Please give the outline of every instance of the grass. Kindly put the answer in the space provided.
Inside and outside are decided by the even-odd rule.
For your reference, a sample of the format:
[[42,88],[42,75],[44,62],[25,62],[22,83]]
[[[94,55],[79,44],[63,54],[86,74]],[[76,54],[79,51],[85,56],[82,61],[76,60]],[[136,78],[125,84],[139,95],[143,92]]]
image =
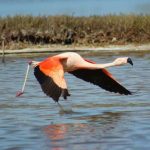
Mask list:
[[30,45],[36,45],[55,44],[72,45],[70,44],[79,45],[86,45],[99,46],[109,44],[118,44],[143,43],[150,43],[150,15],[113,15],[101,16],[79,17],[68,16],[62,15],[64,16],[14,16],[12,17],[8,16],[0,19],[0,43],[2,46],[2,41],[5,40],[5,47],[8,49],[24,48]]

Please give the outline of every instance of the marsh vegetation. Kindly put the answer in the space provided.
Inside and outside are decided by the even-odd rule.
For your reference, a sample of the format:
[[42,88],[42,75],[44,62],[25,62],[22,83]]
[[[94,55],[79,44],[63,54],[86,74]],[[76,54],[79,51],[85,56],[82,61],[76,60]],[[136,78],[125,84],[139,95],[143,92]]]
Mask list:
[[98,16],[80,17],[68,16],[62,15],[64,16],[15,16],[11,17],[9,16],[0,18],[0,43],[2,46],[2,41],[5,41],[5,48],[10,49],[16,49],[25,48],[30,46],[34,46],[38,45],[38,46],[55,44],[66,45],[80,45],[101,46],[109,44],[115,44],[119,45],[135,43],[148,43],[150,40],[150,15],[116,15]]

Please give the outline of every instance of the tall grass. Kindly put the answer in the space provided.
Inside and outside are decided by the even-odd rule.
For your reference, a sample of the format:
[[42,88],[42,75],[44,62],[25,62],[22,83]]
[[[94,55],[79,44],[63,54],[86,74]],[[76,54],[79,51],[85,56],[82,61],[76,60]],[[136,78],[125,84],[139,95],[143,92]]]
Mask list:
[[0,18],[0,45],[4,39],[5,40],[5,44],[7,48],[12,48],[17,45],[20,48],[26,47],[30,44],[34,45],[38,44],[42,45],[43,44],[73,44],[92,45],[94,46],[108,44],[115,44],[138,43],[145,43],[150,42],[150,15],[113,15],[101,16],[79,17],[68,16],[62,15],[64,16],[39,16],[35,17],[31,16],[19,16]]

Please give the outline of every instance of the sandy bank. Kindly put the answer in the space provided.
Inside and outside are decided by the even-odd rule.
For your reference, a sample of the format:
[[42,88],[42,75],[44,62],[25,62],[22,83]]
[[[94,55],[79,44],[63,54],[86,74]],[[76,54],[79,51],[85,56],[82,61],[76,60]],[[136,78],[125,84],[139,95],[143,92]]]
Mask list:
[[[134,44],[130,45],[112,45],[101,47],[97,47],[81,46],[66,46],[58,45],[54,45],[50,47],[43,46],[43,48],[27,48],[23,49],[9,50],[6,49],[4,52],[5,52],[5,55],[10,54],[21,54],[40,53],[49,53],[64,52],[68,51],[81,52],[95,52],[110,53],[114,53],[119,52],[117,53],[127,52],[131,53],[130,52],[134,53],[139,52],[145,52],[150,53],[150,44],[137,45],[133,45]],[[1,50],[0,48],[0,54],[2,57],[3,52],[2,48]]]

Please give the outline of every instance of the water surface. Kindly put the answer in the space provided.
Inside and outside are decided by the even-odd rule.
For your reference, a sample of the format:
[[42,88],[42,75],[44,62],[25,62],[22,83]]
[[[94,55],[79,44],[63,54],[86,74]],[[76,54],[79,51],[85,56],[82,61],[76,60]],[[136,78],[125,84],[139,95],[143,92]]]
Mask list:
[[[123,96],[105,91],[91,84],[87,83],[68,74],[65,76],[67,80],[69,89],[71,96],[67,101],[59,101],[66,109],[72,109],[72,111],[65,113],[61,112],[57,104],[43,94],[39,85],[33,75],[32,71],[30,71],[30,75],[27,83],[26,92],[22,97],[16,99],[15,95],[16,91],[21,88],[26,68],[26,62],[32,58],[16,58],[12,57],[6,59],[6,65],[0,63],[0,109],[0,150],[31,150],[35,149],[40,150],[57,150],[79,150],[92,150],[107,150],[111,147],[112,150],[120,150],[124,149],[133,150],[142,150],[140,149],[149,150],[150,148],[150,79],[149,75],[150,73],[150,54],[134,55],[133,53],[131,56],[134,62],[134,68],[128,65],[120,67],[108,68],[120,82],[127,88],[135,93],[130,96]],[[109,62],[119,56],[103,55],[98,54],[94,55],[86,55],[84,56],[97,62],[104,63]],[[33,58],[36,60],[42,60],[45,56]]]

